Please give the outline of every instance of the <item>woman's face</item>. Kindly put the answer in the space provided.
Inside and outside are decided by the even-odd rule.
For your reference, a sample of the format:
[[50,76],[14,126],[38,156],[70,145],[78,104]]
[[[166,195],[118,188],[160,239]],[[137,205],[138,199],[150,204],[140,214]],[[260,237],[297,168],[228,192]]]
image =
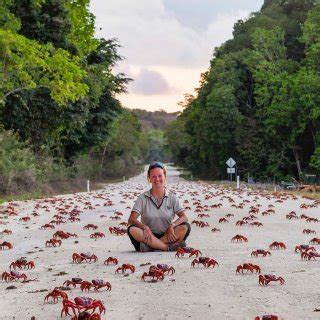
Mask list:
[[150,182],[152,183],[152,187],[157,187],[155,188],[164,187],[165,181],[165,177],[166,179],[163,169],[159,168],[155,168],[150,171],[149,176]]

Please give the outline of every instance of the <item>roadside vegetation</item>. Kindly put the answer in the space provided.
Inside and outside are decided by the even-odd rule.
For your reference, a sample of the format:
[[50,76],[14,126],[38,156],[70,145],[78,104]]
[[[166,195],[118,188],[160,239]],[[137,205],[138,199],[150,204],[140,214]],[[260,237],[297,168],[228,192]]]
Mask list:
[[291,176],[299,179],[304,173],[320,174],[320,58],[320,6],[317,1],[309,0],[265,0],[260,12],[253,12],[247,20],[240,20],[234,25],[233,38],[214,50],[209,70],[202,74],[200,85],[196,90],[196,95],[187,94],[183,103],[184,109],[181,115],[166,128],[165,134],[167,145],[175,162],[189,169],[195,176],[213,180],[227,178],[226,161],[230,156],[236,160],[238,172],[242,179],[249,175],[256,181],[271,182],[285,180],[290,181]]
[[115,95],[126,91],[126,86],[131,79],[122,74],[114,74],[113,67],[123,59],[118,53],[119,44],[116,39],[98,39],[94,38],[95,18],[89,11],[89,0],[36,0],[24,1],[2,0],[0,10],[0,196],[5,198],[20,195],[21,197],[79,190],[84,190],[86,179],[102,182],[129,176],[139,172],[147,154],[148,143],[138,118],[131,112],[122,107]]

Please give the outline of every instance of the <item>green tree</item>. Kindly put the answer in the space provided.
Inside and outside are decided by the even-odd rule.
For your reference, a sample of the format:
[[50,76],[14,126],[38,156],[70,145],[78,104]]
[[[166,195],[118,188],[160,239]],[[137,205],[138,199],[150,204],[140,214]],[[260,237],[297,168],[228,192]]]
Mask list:
[[67,15],[71,22],[71,29],[67,36],[68,41],[76,46],[78,53],[82,56],[87,54],[91,52],[96,48],[98,44],[98,40],[94,38],[95,26],[95,17],[89,10],[90,0],[67,0],[66,3]]
[[36,42],[14,33],[0,29],[0,102],[3,104],[9,95],[25,90],[38,88],[41,87],[49,89],[51,98],[60,104],[64,104],[68,101],[74,101],[85,95],[88,89],[87,85],[82,82],[86,74],[79,64],[79,59],[76,57],[71,57],[67,52],[62,49],[55,49],[50,45],[41,45]]

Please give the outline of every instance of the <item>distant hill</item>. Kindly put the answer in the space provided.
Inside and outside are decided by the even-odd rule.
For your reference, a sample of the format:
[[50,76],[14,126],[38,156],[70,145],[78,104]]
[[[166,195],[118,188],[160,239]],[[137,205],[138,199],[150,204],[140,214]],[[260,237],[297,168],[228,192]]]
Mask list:
[[168,113],[163,110],[157,111],[152,112],[140,109],[133,109],[132,112],[134,112],[137,116],[141,122],[143,131],[144,130],[154,129],[158,129],[163,130],[167,123],[168,123],[176,119],[180,112]]

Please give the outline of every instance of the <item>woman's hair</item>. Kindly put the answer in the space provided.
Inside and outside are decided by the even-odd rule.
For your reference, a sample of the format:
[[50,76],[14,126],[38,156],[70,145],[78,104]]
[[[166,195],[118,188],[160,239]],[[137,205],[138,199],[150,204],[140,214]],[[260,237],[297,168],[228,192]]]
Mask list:
[[147,175],[148,179],[150,177],[150,173],[152,169],[157,168],[161,168],[163,170],[165,177],[166,175],[166,169],[164,165],[165,164],[163,164],[160,162],[154,162],[150,164],[148,170]]

